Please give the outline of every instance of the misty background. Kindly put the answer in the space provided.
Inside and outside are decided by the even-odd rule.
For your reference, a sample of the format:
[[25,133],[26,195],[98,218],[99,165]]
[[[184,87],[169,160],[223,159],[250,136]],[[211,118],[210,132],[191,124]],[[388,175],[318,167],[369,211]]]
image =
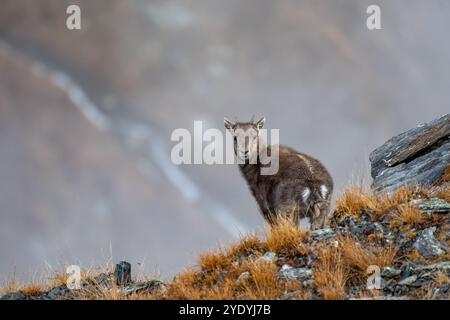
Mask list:
[[[369,177],[368,154],[391,136],[448,112],[450,97],[450,1],[393,0],[389,1],[334,0],[240,0],[118,1],[2,0],[0,8],[0,276],[6,278],[14,274],[25,279],[62,265],[79,264],[84,268],[125,260],[147,273],[161,273],[163,279],[194,263],[199,252],[235,240],[240,233],[263,229],[264,223],[237,167],[233,165],[173,165],[170,160],[172,130],[179,128],[193,129],[193,120],[203,120],[205,127],[223,128],[223,116],[248,121],[252,115],[266,117],[266,128],[280,128],[280,142],[320,159],[335,178],[336,194],[352,180]],[[67,30],[66,9],[71,3],[81,6],[82,30]],[[371,3],[381,6],[382,30],[368,31],[366,9]]]

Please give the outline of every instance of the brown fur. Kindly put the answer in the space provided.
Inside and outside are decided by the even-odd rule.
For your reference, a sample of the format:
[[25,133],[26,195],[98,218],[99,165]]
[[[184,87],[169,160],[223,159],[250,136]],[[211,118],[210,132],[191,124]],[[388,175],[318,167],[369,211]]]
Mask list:
[[[317,160],[305,154],[288,147],[279,145],[279,171],[273,175],[261,175],[261,165],[259,158],[256,164],[251,164],[247,161],[239,166],[241,172],[258,204],[264,218],[271,224],[275,223],[278,215],[290,217],[294,223],[298,224],[300,218],[309,218],[313,229],[324,227],[327,223],[333,184],[332,178],[324,166]],[[253,126],[256,133],[263,126],[257,123],[240,123],[232,124],[226,120],[225,124],[228,129],[246,128]],[[257,139],[258,143],[257,150],[261,148],[267,148],[267,153],[271,156],[271,151],[275,146],[266,147]],[[307,187],[310,191],[308,197],[302,197]],[[328,191],[324,195],[321,191],[321,186],[325,186]],[[246,150],[251,150],[251,146],[245,145]]]

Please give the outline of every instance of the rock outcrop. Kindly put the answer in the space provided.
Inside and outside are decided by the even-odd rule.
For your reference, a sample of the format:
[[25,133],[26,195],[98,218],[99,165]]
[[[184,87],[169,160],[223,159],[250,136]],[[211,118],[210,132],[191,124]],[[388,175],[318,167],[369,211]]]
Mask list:
[[385,191],[390,192],[404,185],[420,185],[431,186],[444,183],[450,181],[450,113],[426,124],[422,124],[412,129],[392,138],[380,147],[373,151],[370,155],[371,169],[371,173],[373,180],[372,188],[377,191]]

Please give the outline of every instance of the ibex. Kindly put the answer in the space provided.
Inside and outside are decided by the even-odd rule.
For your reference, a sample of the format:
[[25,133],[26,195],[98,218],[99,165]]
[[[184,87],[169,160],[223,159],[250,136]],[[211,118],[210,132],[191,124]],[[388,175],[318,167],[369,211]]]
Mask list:
[[[305,154],[283,145],[276,146],[265,146],[260,137],[260,130],[264,127],[265,119],[264,117],[256,121],[231,123],[226,117],[224,121],[225,127],[230,131],[234,139],[234,152],[241,164],[239,164],[240,170],[257,202],[263,216],[268,223],[273,225],[279,216],[284,216],[297,225],[299,224],[301,218],[308,218],[312,229],[323,228],[327,223],[333,184],[332,178],[324,166],[317,160]],[[260,169],[264,164],[259,160],[262,149],[274,161],[279,161],[278,172],[272,175],[262,175]],[[278,148],[278,157],[273,155],[275,148]],[[251,162],[250,159],[257,159]]]

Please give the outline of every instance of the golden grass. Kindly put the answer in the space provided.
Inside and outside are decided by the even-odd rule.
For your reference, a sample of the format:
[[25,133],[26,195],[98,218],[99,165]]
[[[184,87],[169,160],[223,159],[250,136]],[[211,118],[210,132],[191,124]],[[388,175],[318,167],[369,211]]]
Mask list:
[[201,268],[205,271],[211,271],[218,270],[222,269],[230,264],[230,260],[229,259],[224,253],[220,252],[206,252],[208,253],[201,254],[199,260],[199,264]]
[[348,189],[344,191],[342,195],[337,199],[336,204],[336,211],[344,216],[354,216],[359,217],[362,211],[374,210],[377,206],[377,201],[375,196],[368,191],[364,187],[360,186],[353,186]]
[[345,289],[348,278],[348,269],[347,271],[343,259],[342,250],[339,248],[335,248],[322,248],[318,253],[318,260],[314,269],[314,281],[319,293],[324,299],[331,300],[338,300],[343,298],[345,294]]
[[20,286],[20,284],[15,275],[5,281],[2,281],[0,288],[0,296],[4,295],[8,293],[18,291],[18,289]]
[[442,286],[447,284],[450,283],[450,279],[448,275],[445,273],[441,271],[439,271],[436,273],[435,280],[435,284],[438,286]]
[[[450,203],[450,185],[446,186],[448,187],[440,188],[436,193],[436,197],[437,197],[446,201]],[[449,178],[450,180],[450,177]]]
[[[374,221],[382,220],[386,213],[396,210],[402,212],[406,209],[401,209],[405,206],[409,206],[410,201],[417,198],[430,198],[432,195],[432,190],[419,186],[414,187],[406,186],[400,188],[390,195],[383,193],[375,193],[365,186],[352,186],[344,191],[342,195],[336,200],[336,212],[338,213],[337,218],[342,218],[348,216],[359,218],[362,212],[370,212]],[[443,192],[446,197],[449,190],[440,192],[440,196],[443,197]]]
[[390,225],[393,228],[399,228],[402,230],[415,226],[424,222],[426,219],[425,215],[417,208],[409,205],[400,205],[396,208],[398,213],[391,218]]
[[271,227],[267,228],[266,246],[269,251],[283,253],[288,256],[298,254],[307,254],[307,249],[302,244],[303,240],[309,235],[308,231],[300,229],[296,226],[288,219],[283,218],[279,218],[277,224]]
[[349,237],[341,237],[339,241],[342,252],[342,256],[343,262],[348,268],[349,273],[351,277],[357,280],[366,278],[368,267],[372,265],[378,266],[380,268],[387,266],[391,266],[394,264],[396,255],[398,248],[391,246],[377,246],[372,249],[364,247],[361,243]]
[[388,247],[377,246],[371,249],[363,246],[353,238],[347,237],[338,237],[338,243],[337,247],[329,246],[324,246],[319,249],[318,254],[318,259],[314,267],[314,280],[318,292],[322,298],[334,300],[341,299],[345,297],[346,288],[351,285],[364,285],[367,278],[368,267],[374,265],[380,268],[387,266],[391,266],[394,264],[397,251],[396,247],[386,246]]
[[252,234],[244,235],[237,243],[230,245],[226,251],[227,254],[230,258],[235,259],[239,257],[245,257],[254,254],[256,255],[261,254],[266,251],[266,244],[259,238],[257,234],[251,233]]
[[277,274],[278,268],[274,263],[266,262],[248,262],[246,268],[250,271],[250,276],[243,286],[245,290],[242,296],[248,299],[261,299],[265,300],[270,299],[276,299],[282,295],[285,289],[280,287],[281,282],[278,278]]
[[445,183],[450,182],[450,165],[448,166],[447,166],[446,170],[441,178],[441,182],[442,184]]
[[41,294],[45,291],[46,288],[42,286],[42,284],[36,282],[32,282],[32,283],[23,288],[19,290],[19,293],[21,293],[27,296],[37,296]]
[[50,284],[46,281],[40,278],[39,279],[34,277],[29,283],[25,284],[14,276],[10,279],[1,285],[0,296],[12,292],[17,292],[27,296],[37,296],[41,294],[50,288]]

